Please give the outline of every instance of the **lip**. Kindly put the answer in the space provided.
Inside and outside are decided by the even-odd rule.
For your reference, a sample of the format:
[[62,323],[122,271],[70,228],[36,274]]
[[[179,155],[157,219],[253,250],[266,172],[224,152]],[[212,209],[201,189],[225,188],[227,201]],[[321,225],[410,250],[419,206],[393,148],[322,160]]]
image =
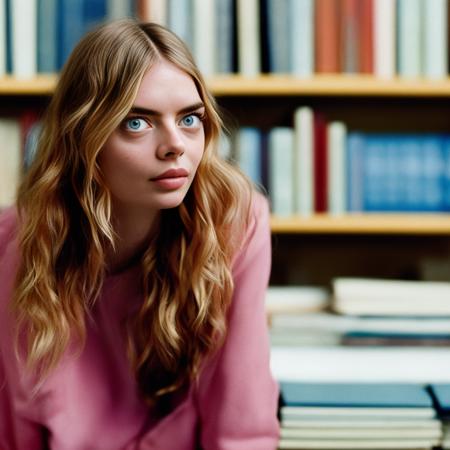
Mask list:
[[150,179],[152,181],[157,181],[166,179],[170,179],[187,177],[189,174],[187,170],[180,168],[178,169],[170,169],[157,176]]

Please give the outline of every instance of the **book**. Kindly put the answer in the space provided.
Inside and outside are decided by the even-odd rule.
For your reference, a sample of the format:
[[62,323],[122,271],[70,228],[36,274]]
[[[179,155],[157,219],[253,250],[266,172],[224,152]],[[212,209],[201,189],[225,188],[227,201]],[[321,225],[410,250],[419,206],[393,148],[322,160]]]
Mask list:
[[253,181],[256,186],[262,186],[261,155],[261,140],[262,138],[260,130],[254,127],[242,127],[238,130],[236,139],[237,143],[236,148],[236,161],[241,170]]
[[450,283],[446,282],[418,281],[413,281],[386,279],[349,278],[335,278],[333,282],[333,295],[332,308],[341,314],[362,315],[427,316],[450,316]]
[[22,160],[21,144],[22,140],[20,124],[18,120],[11,118],[6,118],[2,117],[0,120],[0,142],[2,142],[2,150],[0,154],[0,209],[12,205],[15,200],[21,174]]
[[272,213],[279,216],[291,216],[294,212],[294,198],[293,163],[294,141],[294,132],[292,128],[288,127],[273,127],[269,133],[268,153],[269,161],[269,191]]
[[327,168],[328,190],[327,200],[329,213],[333,215],[338,215],[346,212],[347,208],[346,202],[347,192],[346,146],[346,138],[347,132],[345,123],[334,121],[328,124],[327,133],[327,149],[328,163]]
[[216,19],[215,0],[193,0],[192,19],[194,24],[192,28],[193,32],[193,51],[197,65],[201,71],[206,76],[211,76],[216,72],[215,61],[215,52],[217,51],[216,32]]
[[314,195],[314,130],[313,113],[311,107],[300,107],[295,110],[294,115],[294,156],[293,160],[294,172],[294,184],[293,188],[294,196],[294,212],[302,216],[310,216],[315,212]]
[[290,33],[289,37],[290,61],[290,69],[292,74],[297,77],[304,78],[311,77],[314,73],[314,4],[313,0],[289,0],[289,9],[288,26]]
[[322,114],[315,111],[313,118],[314,125],[313,126],[314,131],[313,166],[314,173],[313,177],[314,181],[314,203],[316,212],[320,212],[323,213],[328,211],[328,159],[327,136],[327,125],[325,117]]
[[58,28],[57,24],[58,18],[58,8],[56,0],[38,0],[37,5],[37,62],[37,70],[41,73],[55,73],[58,69],[58,53],[57,49],[58,33]]
[[215,0],[215,20],[216,24],[215,33],[215,37],[216,47],[213,52],[215,56],[215,61],[214,65],[216,73],[227,74],[235,72],[235,57],[234,53],[235,45],[235,4],[233,0]]
[[341,61],[340,50],[340,29],[339,25],[340,9],[340,4],[338,0],[315,0],[315,16],[314,25],[315,39],[314,43],[315,55],[315,71],[318,73],[339,73],[341,70],[340,59]]
[[358,11],[358,4],[360,0],[341,0],[340,27],[341,27],[340,36],[341,56],[342,60],[340,65],[343,73],[358,73],[360,64],[359,59],[360,53],[359,48],[360,42],[360,25]]
[[192,12],[192,0],[178,0],[177,2],[169,1],[167,7],[168,8],[167,15],[167,24],[168,28],[184,41],[191,50],[193,50],[193,29],[195,25]]
[[351,449],[360,450],[366,449],[371,450],[377,450],[386,449],[391,450],[398,449],[415,450],[430,449],[434,446],[439,444],[439,439],[434,439],[430,440],[426,439],[411,439],[391,440],[387,439],[367,440],[325,440],[307,440],[295,439],[289,440],[285,439],[281,439],[278,445],[278,449],[292,449],[301,450],[318,449],[323,450],[328,449],[332,450],[343,449],[347,450]]
[[425,77],[431,79],[443,79],[447,77],[448,73],[448,42],[447,38],[448,32],[448,28],[447,13],[448,5],[446,0],[428,0],[424,2],[424,10],[423,14],[424,20],[424,27],[423,34],[424,38],[423,47],[423,72]]
[[37,47],[36,43],[37,27],[37,0],[15,0],[10,3],[10,9],[11,39],[12,75],[17,78],[31,78],[35,76],[37,72]]
[[410,78],[416,78],[422,76],[422,62],[423,58],[422,54],[423,26],[423,10],[424,2],[421,0],[398,0],[397,13],[397,40],[398,56],[397,71],[400,76]]
[[248,77],[254,77],[260,74],[261,70],[260,39],[260,17],[259,4],[258,0],[237,0],[237,35],[238,57],[238,70],[239,74]]
[[432,399],[422,384],[410,383],[325,383],[303,382],[280,382],[280,389],[283,406],[299,408],[303,407],[350,408],[376,408],[383,409],[398,408],[407,410],[411,408],[416,411],[425,410],[428,414],[433,408]]
[[392,383],[397,382],[404,383],[408,382],[417,383],[450,383],[450,349],[441,347],[426,348],[422,347],[369,347],[317,346],[271,346],[271,368],[275,378],[280,381],[329,382],[387,382]]
[[[294,313],[316,311],[325,309],[329,304],[329,298],[330,294],[328,290],[324,288],[312,286],[274,286],[270,285],[267,290],[265,303],[268,314],[272,316],[285,313],[290,317],[295,317]],[[305,316],[301,313],[300,317]]]
[[291,23],[291,19],[290,0],[267,0],[266,5],[267,5],[268,39],[268,58],[270,62],[270,72],[287,74],[291,72],[291,47],[293,43],[290,27]]
[[373,0],[358,0],[358,10],[359,36],[360,42],[358,47],[359,53],[359,72],[366,74],[373,74],[374,68],[374,9]]
[[394,77],[395,73],[396,50],[395,39],[396,5],[395,0],[374,0],[374,73],[376,77],[389,79]]

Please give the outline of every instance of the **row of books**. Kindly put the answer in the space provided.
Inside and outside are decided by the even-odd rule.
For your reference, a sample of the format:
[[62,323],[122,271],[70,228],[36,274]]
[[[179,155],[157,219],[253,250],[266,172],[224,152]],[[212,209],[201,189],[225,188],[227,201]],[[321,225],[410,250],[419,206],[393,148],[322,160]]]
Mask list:
[[441,212],[450,210],[450,136],[445,134],[381,133],[368,133],[348,130],[344,123],[336,121],[326,122],[320,113],[313,112],[310,107],[300,107],[294,112],[293,127],[275,127],[267,131],[252,127],[244,127],[238,130],[231,140],[230,151],[231,156],[246,174],[269,193],[273,213],[278,216],[289,216],[295,214],[307,216],[317,212],[327,212],[334,214],[349,212]]
[[284,381],[280,383],[281,398],[280,417],[280,449],[430,449],[438,445],[448,449],[448,416],[450,416],[450,384],[446,383],[425,385],[417,383],[324,383]]
[[386,78],[393,76],[443,78],[448,75],[447,0],[124,0],[0,0],[0,76],[10,73],[17,77],[31,77],[40,72],[58,72],[82,34],[101,22],[122,17],[136,16],[146,21],[156,21],[169,27],[189,44],[202,71],[207,75],[236,72],[246,76],[256,76],[263,72],[292,74],[301,77],[309,77],[317,73],[367,73]]

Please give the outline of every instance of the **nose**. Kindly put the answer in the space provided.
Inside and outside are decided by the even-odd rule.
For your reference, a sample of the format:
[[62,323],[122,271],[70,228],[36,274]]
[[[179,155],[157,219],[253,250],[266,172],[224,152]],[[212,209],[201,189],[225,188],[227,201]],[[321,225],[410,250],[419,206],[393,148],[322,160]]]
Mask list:
[[159,133],[159,140],[157,150],[157,157],[162,160],[169,159],[175,159],[179,157],[184,153],[185,149],[185,145],[181,135],[181,129],[180,131],[175,123],[174,125],[166,126],[160,128]]

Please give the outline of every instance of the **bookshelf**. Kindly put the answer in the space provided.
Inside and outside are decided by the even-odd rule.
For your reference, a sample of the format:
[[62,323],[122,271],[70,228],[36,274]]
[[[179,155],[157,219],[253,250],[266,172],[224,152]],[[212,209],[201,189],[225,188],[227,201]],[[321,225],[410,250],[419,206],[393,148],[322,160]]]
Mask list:
[[[329,284],[332,278],[340,275],[401,277],[420,278],[420,265],[427,259],[446,261],[450,259],[450,214],[370,214],[352,213],[335,216],[323,213],[305,217],[296,215],[285,218],[273,216],[270,221],[273,237],[273,267],[272,282],[278,284],[300,283]],[[413,129],[442,132],[450,131],[450,106],[447,101],[450,96],[450,79],[436,81],[395,79],[381,80],[365,75],[318,75],[308,79],[301,79],[290,76],[268,75],[252,78],[235,75],[208,77],[208,84],[221,106],[233,116],[239,124],[249,124],[268,129],[275,123],[289,123],[295,108],[300,104],[308,104],[325,112],[330,118],[344,120],[351,127],[377,131],[389,129],[407,131]],[[42,74],[30,79],[0,78],[0,95],[3,110],[12,106],[17,112],[31,104],[44,107],[52,93],[58,77],[53,74]]]

